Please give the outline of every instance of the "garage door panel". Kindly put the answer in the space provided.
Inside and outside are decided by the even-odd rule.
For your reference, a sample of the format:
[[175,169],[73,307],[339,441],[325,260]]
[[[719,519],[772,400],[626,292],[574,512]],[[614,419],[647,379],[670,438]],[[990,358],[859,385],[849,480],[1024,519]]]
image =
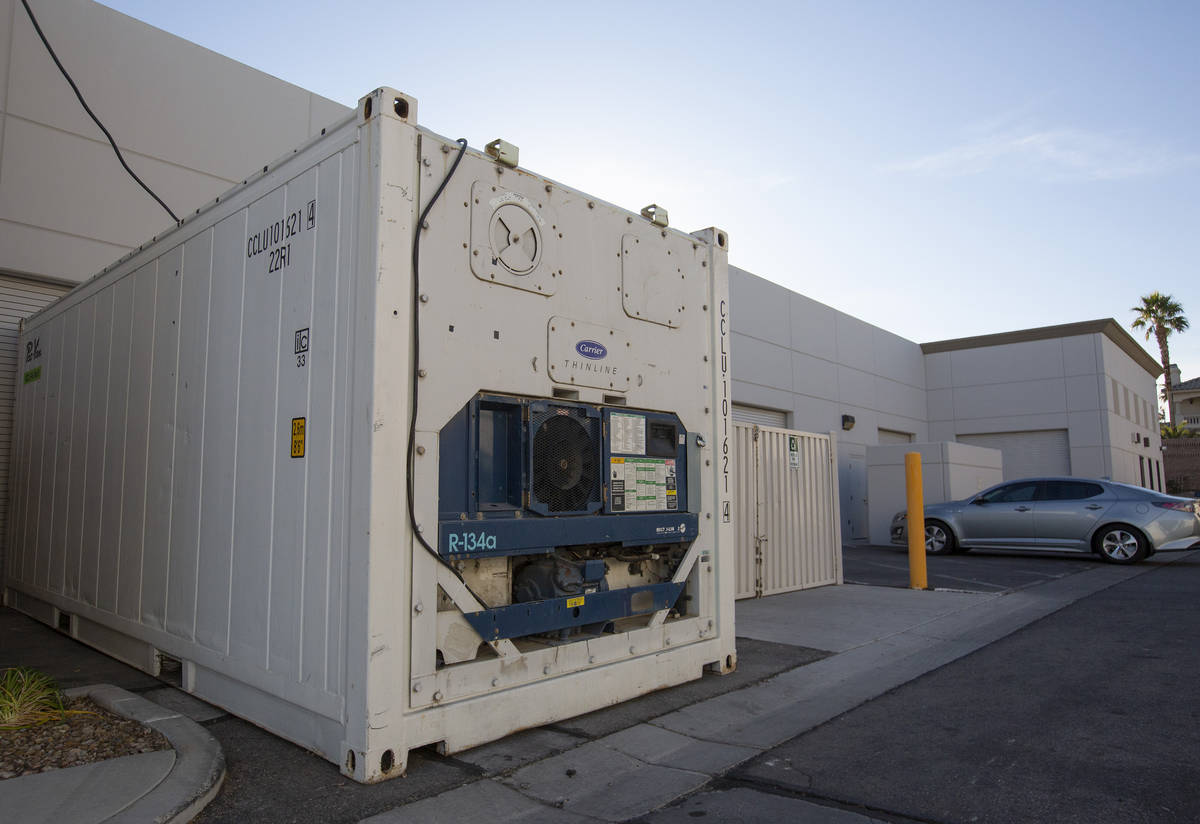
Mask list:
[[737,423],[756,424],[761,426],[786,428],[787,412],[760,407],[749,406],[735,403],[732,407],[732,420]]
[[1000,450],[1003,457],[1003,479],[1008,480],[1029,477],[1061,475],[1071,475],[1070,450],[1067,429],[1016,432],[961,434],[957,436],[957,442]]

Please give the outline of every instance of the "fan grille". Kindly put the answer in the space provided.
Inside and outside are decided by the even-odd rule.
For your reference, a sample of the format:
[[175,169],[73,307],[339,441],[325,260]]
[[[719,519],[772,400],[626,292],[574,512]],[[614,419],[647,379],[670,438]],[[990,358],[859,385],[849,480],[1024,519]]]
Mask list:
[[553,407],[546,412],[536,416],[533,421],[531,494],[534,500],[546,507],[547,511],[557,513],[586,511],[591,503],[597,500],[600,475],[600,460],[596,420],[587,417],[583,410],[566,407]]

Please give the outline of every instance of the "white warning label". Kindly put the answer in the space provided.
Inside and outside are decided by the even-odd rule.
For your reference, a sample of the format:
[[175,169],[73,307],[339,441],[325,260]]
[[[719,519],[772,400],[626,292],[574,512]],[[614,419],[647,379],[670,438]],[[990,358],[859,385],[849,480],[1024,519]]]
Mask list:
[[675,459],[652,458],[612,457],[610,465],[610,512],[625,512],[673,511],[678,509],[678,501]]
[[629,455],[644,455],[646,451],[646,420],[645,416],[620,413],[613,413],[610,417],[611,441],[611,452]]

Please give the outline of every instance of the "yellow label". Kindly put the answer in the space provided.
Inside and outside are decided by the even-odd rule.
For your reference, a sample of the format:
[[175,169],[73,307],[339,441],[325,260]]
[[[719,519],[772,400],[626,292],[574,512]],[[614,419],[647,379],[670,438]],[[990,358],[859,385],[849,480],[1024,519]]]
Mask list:
[[303,416],[298,418],[293,418],[291,424],[291,458],[303,458],[305,454],[305,428],[306,420]]
[[579,607],[583,606],[585,602],[585,598],[581,596],[582,597],[577,597],[568,599],[566,603],[567,608]]

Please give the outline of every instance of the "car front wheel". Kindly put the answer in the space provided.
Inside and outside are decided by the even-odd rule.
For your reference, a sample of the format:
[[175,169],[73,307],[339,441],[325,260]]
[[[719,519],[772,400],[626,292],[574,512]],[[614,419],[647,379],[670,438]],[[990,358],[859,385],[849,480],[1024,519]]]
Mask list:
[[1106,561],[1118,564],[1131,564],[1141,560],[1148,555],[1148,543],[1140,533],[1127,525],[1118,524],[1105,527],[1097,533],[1094,543],[1094,549]]
[[949,554],[955,552],[956,542],[954,535],[944,523],[930,520],[925,523],[925,547],[927,555],[936,555]]

